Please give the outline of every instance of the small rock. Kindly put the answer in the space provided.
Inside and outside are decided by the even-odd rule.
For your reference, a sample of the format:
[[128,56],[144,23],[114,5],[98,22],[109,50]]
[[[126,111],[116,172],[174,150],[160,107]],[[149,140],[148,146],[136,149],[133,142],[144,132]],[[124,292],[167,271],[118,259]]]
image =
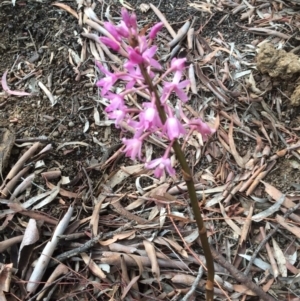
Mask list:
[[273,45],[269,43],[265,43],[260,47],[258,56],[257,57],[257,67],[260,72],[264,74],[267,73],[270,77],[275,78],[280,78],[284,80],[292,79],[295,75],[300,75],[300,64],[299,57],[293,53],[289,53],[283,50],[279,50],[275,49]]
[[59,136],[59,132],[58,131],[54,131],[52,134],[53,137],[58,137]]
[[69,127],[73,127],[75,125],[74,122],[70,121],[68,125]]
[[40,57],[38,53],[35,52],[28,60],[31,64],[32,63],[36,62],[39,58]]
[[291,96],[291,105],[295,106],[299,106],[300,104],[300,85],[298,85]]

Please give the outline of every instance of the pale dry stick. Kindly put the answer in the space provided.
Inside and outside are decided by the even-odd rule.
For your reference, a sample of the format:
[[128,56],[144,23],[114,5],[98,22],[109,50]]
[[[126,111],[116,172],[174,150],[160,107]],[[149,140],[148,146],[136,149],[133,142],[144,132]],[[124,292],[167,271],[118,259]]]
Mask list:
[[11,195],[9,200],[11,203],[15,199],[17,195],[24,191],[25,189],[29,187],[34,179],[35,175],[35,173],[33,173],[28,176],[19,184]]
[[179,30],[175,37],[173,37],[172,42],[171,40],[168,44],[169,47],[173,47],[177,44],[185,37],[187,33],[191,23],[189,22],[191,21],[187,21]]
[[192,27],[188,30],[187,37],[188,48],[190,51],[193,47],[194,32],[194,28]]
[[[278,266],[277,265],[270,246],[268,242],[266,242],[266,248],[268,255],[270,263],[272,267],[274,278],[278,278],[277,277],[279,274]],[[264,228],[262,227],[260,227],[260,231],[263,239],[265,239],[266,238],[266,234]]]
[[[100,60],[105,68],[107,69],[105,70],[109,70],[108,64],[106,63],[106,59],[105,57],[103,48],[101,46],[105,44],[102,43],[102,45],[99,43],[94,43],[96,44],[96,48],[100,56],[101,60]],[[116,57],[118,56],[113,56],[113,58]]]
[[36,53],[38,53],[37,46],[36,48],[36,43],[34,41],[30,30],[28,28],[28,32],[30,36],[30,38],[34,47]]
[[184,297],[184,298],[181,299],[181,301],[188,301],[189,299],[193,294],[195,290],[196,290],[199,283],[203,275],[203,267],[200,265],[197,276],[189,291]]
[[57,102],[56,98],[46,86],[40,81],[38,81],[38,83],[39,87],[43,90],[46,96],[47,96],[51,103],[51,106],[54,106]]
[[[96,61],[101,62],[99,61],[103,61],[100,57],[98,51],[96,49],[95,43],[91,40],[89,40],[89,46],[91,54],[94,56],[95,60]],[[106,70],[107,69],[108,71],[108,66],[106,64],[102,63]]]
[[196,81],[194,69],[193,63],[191,63],[189,67],[188,76],[190,80],[191,88],[193,94],[197,94],[198,93]]
[[262,28],[253,27],[249,28],[243,26],[237,25],[251,32],[260,34],[265,35],[272,35],[285,39],[289,39],[292,37],[289,35],[287,35],[283,33],[279,32],[275,30],[266,29]]
[[81,62],[84,62],[86,60],[87,54],[87,42],[85,39],[82,44],[82,47],[80,57]]
[[47,268],[52,255],[59,241],[58,236],[59,235],[63,234],[67,227],[72,216],[74,207],[72,204],[62,219],[57,226],[50,241],[46,245],[42,252],[30,277],[27,284],[26,288],[29,293],[34,293],[38,287],[41,280]]
[[7,181],[11,180],[21,169],[28,159],[32,157],[39,147],[41,147],[42,144],[38,142],[32,145],[30,149],[27,150],[17,162],[14,166],[10,171],[6,177],[1,187],[0,186],[1,191],[7,183]]
[[160,20],[164,25],[172,37],[173,38],[177,37],[176,36],[176,32],[174,30],[168,22],[165,17],[160,11],[159,9],[152,4],[151,3],[149,4],[151,8]]
[[23,239],[24,235],[19,235],[21,236],[16,236],[5,240],[0,242],[0,253],[2,253],[12,246],[13,245],[14,245],[21,242]]
[[[277,224],[275,228],[269,232],[267,236],[263,239],[254,252],[249,262],[247,267],[244,272],[244,275],[248,275],[250,271],[252,265],[255,259],[260,251],[265,245],[268,241],[277,231],[280,227],[280,224]],[[297,204],[297,205],[287,210],[283,217],[284,219],[288,218],[290,214],[291,214],[300,207],[300,203]],[[285,197],[284,194],[283,197]]]
[[[42,136],[34,137],[30,137],[18,139],[15,140],[15,143],[26,143],[31,142],[29,143],[37,142],[41,142],[46,143],[50,141],[50,140],[47,136],[41,135]],[[53,119],[54,121],[54,118]]]

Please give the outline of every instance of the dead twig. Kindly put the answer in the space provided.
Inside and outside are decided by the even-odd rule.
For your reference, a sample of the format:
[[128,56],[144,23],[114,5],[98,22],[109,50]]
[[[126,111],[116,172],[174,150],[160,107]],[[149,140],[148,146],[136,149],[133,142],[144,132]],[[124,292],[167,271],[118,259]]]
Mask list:
[[[265,245],[272,236],[276,233],[280,226],[280,224],[276,224],[278,225],[271,231],[268,234],[261,242],[256,249],[252,255],[252,256],[245,271],[244,270],[244,275],[248,275],[250,271],[252,265],[255,259],[260,251]],[[285,219],[289,217],[292,213],[300,207],[300,203],[297,204],[297,205],[291,208],[284,214],[283,218]]]
[[195,290],[196,290],[199,283],[202,277],[203,273],[203,268],[204,267],[200,266],[198,272],[197,277],[196,277],[194,282],[189,291],[184,297],[183,299],[182,297],[182,301],[188,301],[193,294]]
[[79,247],[63,253],[59,255],[50,262],[49,267],[52,267],[60,263],[73,256],[77,256],[79,254],[87,251],[98,243],[100,239],[106,239],[113,236],[114,235],[121,232],[132,228],[132,222],[127,224],[123,226],[114,231],[103,234],[104,233],[99,233],[98,235],[94,237],[90,240]]
[[245,285],[255,293],[258,295],[261,300],[268,301],[275,301],[276,299],[269,295],[265,292],[257,285],[253,282],[251,280],[249,277],[241,272],[236,268],[228,261],[218,252],[211,246],[211,250],[213,258],[222,266],[229,271],[234,278]]

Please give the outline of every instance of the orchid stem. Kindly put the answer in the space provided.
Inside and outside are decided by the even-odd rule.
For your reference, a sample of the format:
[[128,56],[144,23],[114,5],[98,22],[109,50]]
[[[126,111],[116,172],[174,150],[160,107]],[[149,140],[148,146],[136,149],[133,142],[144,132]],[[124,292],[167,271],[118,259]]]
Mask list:
[[[206,301],[213,301],[214,295],[214,264],[205,226],[203,220],[198,203],[195,187],[192,174],[180,145],[177,140],[174,140],[173,145],[174,150],[181,167],[184,180],[187,186],[190,199],[195,218],[199,232],[200,239],[206,261],[207,271],[206,294]],[[166,122],[167,118],[163,105],[161,104],[157,89],[153,83],[144,65],[140,64],[139,66],[142,74],[149,88],[150,92],[154,94],[155,98],[155,103],[161,120],[163,124]]]

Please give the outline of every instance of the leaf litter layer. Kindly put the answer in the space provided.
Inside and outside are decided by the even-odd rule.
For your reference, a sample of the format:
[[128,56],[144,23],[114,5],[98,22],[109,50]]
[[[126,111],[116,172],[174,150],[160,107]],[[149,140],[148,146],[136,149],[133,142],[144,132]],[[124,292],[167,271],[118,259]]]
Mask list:
[[[115,129],[103,112],[106,104],[98,95],[94,85],[99,75],[93,60],[103,60],[110,71],[119,70],[121,63],[120,58],[93,39],[102,33],[98,26],[109,17],[117,23],[121,5],[97,5],[90,7],[73,3],[57,3],[52,6],[48,2],[43,4],[32,3],[18,4],[14,8],[2,3],[3,22],[1,74],[8,70],[6,80],[10,90],[32,93],[31,97],[15,97],[3,86],[0,103],[3,134],[1,152],[2,157],[1,213],[2,222],[0,247],[2,254],[1,285],[7,299],[50,299],[88,298],[99,300],[137,299],[142,300],[203,300],[206,277],[202,253],[186,190],[181,178],[157,180],[140,162],[133,162],[123,157],[121,139],[125,134]],[[133,2],[122,2],[128,8],[135,7],[141,28],[154,23],[163,11],[169,26],[159,36],[159,60],[167,65],[171,55],[186,56],[190,64],[185,76],[191,80],[190,99],[184,110],[191,117],[201,117],[217,129],[216,134],[204,143],[201,136],[192,136],[186,141],[185,150],[194,174],[199,200],[212,246],[226,258],[226,262],[216,261],[215,297],[219,300],[258,300],[257,296],[230,267],[235,267],[276,300],[298,300],[298,262],[297,258],[299,233],[297,207],[299,196],[299,108],[290,100],[297,89],[298,74],[285,74],[286,68],[273,77],[268,68],[256,67],[266,48],[276,54],[283,49],[299,58],[297,31],[299,24],[296,1],[276,2],[188,2],[152,2],[155,7]],[[150,158],[165,149],[164,141],[150,137],[144,154]],[[129,100],[131,107],[140,105],[141,95],[132,95]],[[39,266],[46,251],[49,262],[45,270]],[[26,11],[27,21],[20,17]],[[166,45],[173,40],[172,49]],[[36,16],[34,10],[41,10]]]

